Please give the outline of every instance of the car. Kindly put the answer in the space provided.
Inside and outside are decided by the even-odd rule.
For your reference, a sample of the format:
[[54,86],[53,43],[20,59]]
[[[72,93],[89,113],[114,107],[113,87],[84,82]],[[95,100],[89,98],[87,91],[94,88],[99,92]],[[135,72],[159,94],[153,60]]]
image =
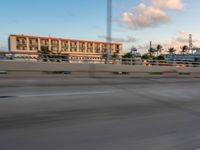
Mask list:
[[8,60],[9,59],[5,56],[0,56],[0,61],[4,60]]

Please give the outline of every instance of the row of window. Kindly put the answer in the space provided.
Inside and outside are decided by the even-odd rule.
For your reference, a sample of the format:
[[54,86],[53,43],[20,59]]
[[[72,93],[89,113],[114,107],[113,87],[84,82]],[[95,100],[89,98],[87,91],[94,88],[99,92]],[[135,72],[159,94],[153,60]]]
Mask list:
[[[103,60],[106,58],[98,57],[86,57],[82,56],[84,57],[78,56],[73,56],[69,57],[69,60]],[[15,58],[29,59],[36,59],[39,57],[35,56],[28,56],[24,55],[26,56],[15,56]]]
[[[79,47],[85,47],[83,48],[87,47],[88,49],[91,48],[92,50],[93,46],[96,48],[100,49],[102,45],[102,49],[106,49],[107,45],[108,44],[101,44],[103,45],[97,44],[89,43],[79,42],[72,42],[70,40],[70,46],[73,47],[77,47],[78,45],[78,43],[79,43]],[[17,38],[17,45],[26,45],[27,43],[27,39],[25,38]],[[29,39],[29,45],[35,46],[38,45],[38,39]],[[48,46],[49,44],[49,40],[41,40],[41,46]],[[69,45],[69,41],[61,41],[61,46],[64,47],[68,47]],[[51,45],[54,46],[59,46],[59,41],[55,40],[51,40]],[[117,45],[114,47],[118,49],[121,47],[118,45]],[[114,48],[113,46],[112,48]]]
[[[90,53],[105,53],[106,51],[107,50],[95,49],[94,50],[90,48],[91,49],[79,48],[79,49],[76,47],[71,47],[70,50],[66,47],[62,47],[61,50],[63,52],[81,52],[85,53],[83,52]],[[39,48],[36,44],[36,46],[30,46],[29,49],[26,45],[22,46],[24,45],[17,45],[17,50],[39,50]],[[53,46],[52,45],[50,50],[55,51],[59,51],[59,47]],[[49,49],[49,46],[41,46],[41,49]],[[112,50],[113,52],[116,50]],[[116,51],[117,53],[117,50]]]
[[[79,50],[75,48],[71,48],[70,51],[67,50],[69,49],[63,48],[62,47],[61,52],[83,52],[84,54],[84,52],[89,53],[105,53],[105,51],[95,50],[96,51],[91,50],[93,49],[85,51],[85,49],[78,49],[80,50],[78,51]],[[20,50],[27,50],[27,47],[25,46],[17,46],[17,49]],[[38,50],[38,47],[36,46],[30,46],[29,50]],[[55,47],[52,47],[51,50],[54,51],[59,51],[59,48]],[[48,49],[48,47],[44,47],[44,49]]]
[[69,57],[69,59],[74,60],[100,60],[104,58],[101,57],[86,57],[82,56],[84,57],[76,56],[71,56],[73,57]]

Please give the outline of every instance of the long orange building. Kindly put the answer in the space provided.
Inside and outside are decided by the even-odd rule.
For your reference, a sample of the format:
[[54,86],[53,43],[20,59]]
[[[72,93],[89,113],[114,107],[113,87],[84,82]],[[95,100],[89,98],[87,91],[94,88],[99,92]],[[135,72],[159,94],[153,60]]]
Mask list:
[[42,49],[47,49],[56,54],[62,54],[71,57],[79,58],[83,58],[83,56],[89,56],[94,58],[95,59],[100,59],[105,55],[109,45],[109,55],[116,55],[121,56],[123,52],[123,48],[122,44],[118,43],[97,42],[97,41],[76,40],[59,38],[45,37],[34,36],[20,35],[10,35],[9,38],[9,46],[10,52],[16,56],[17,57],[25,56],[36,58],[38,57],[38,52]]

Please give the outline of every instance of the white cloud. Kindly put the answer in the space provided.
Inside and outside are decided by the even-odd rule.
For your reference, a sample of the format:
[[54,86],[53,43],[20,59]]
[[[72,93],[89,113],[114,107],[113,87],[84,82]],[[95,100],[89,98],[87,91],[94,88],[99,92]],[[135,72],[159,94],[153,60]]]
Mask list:
[[[174,47],[177,51],[177,53],[180,53],[181,51],[181,47],[185,45],[189,46],[189,33],[182,31],[178,31],[180,32],[177,32],[175,36],[170,39],[166,40],[165,42],[161,43],[163,46],[165,50],[165,52],[169,49],[167,48]],[[200,40],[197,40],[199,39],[195,36],[193,36],[193,47],[199,48],[200,46]]]
[[175,10],[182,10],[184,8],[184,4],[183,4],[182,0],[151,0],[153,6],[158,7],[156,8],[161,8]]
[[[160,41],[159,43],[152,41],[153,47],[157,48],[155,47],[159,44],[161,44],[162,45],[164,49],[163,53],[167,53],[168,49],[171,47],[175,48],[177,50],[176,53],[180,53],[181,51],[181,47],[185,45],[189,46],[189,33],[188,33],[184,31],[180,31],[178,32],[172,37],[164,41]],[[141,45],[143,44],[141,44],[136,47],[141,51],[139,52],[146,53],[147,53],[149,48],[149,43],[145,44]],[[193,47],[196,48],[200,48],[200,41],[197,35],[193,35]]]
[[153,27],[168,23],[171,21],[171,17],[167,14],[166,9],[171,10],[180,10],[184,8],[184,6],[182,0],[151,0],[150,3],[151,4],[145,4],[148,2],[144,1],[142,2],[133,8],[132,10],[123,12],[122,14],[121,21],[130,28],[133,29],[137,29],[144,28]]
[[187,43],[188,45],[189,39],[189,33],[183,31],[179,31],[176,36],[175,38],[175,42],[176,41],[180,43],[185,44]]
[[146,6],[145,4],[141,3],[139,5],[134,8],[133,9],[132,11],[128,12],[124,12],[122,15],[122,21],[130,28],[136,29],[141,28],[157,26],[158,25],[167,23],[171,20],[170,19],[166,13],[158,8],[157,8],[150,6]]
[[185,45],[189,45],[189,33],[187,33],[183,31],[179,31],[177,34],[166,42],[165,41],[164,45],[166,48],[167,49],[171,47],[173,47],[178,51],[179,51],[181,46]]

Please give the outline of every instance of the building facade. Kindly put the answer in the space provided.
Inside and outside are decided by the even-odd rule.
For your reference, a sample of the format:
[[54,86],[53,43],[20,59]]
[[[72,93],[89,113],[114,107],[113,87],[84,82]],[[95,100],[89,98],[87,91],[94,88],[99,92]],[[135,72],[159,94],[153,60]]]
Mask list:
[[16,56],[17,57],[29,57],[37,59],[39,54],[38,52],[45,49],[50,51],[51,53],[56,54],[61,54],[67,56],[72,59],[72,58],[80,60],[82,60],[87,57],[90,57],[90,59],[101,59],[106,56],[105,55],[107,51],[108,48],[109,50],[109,55],[112,56],[114,55],[119,57],[123,55],[123,48],[122,44],[118,43],[110,43],[102,42],[90,41],[80,40],[64,39],[60,38],[42,37],[35,36],[15,35],[10,35],[9,38],[9,46],[10,52]]
[[166,61],[179,61],[194,62],[200,62],[200,49],[198,48],[193,48],[189,53],[185,54],[168,54],[164,56]]

